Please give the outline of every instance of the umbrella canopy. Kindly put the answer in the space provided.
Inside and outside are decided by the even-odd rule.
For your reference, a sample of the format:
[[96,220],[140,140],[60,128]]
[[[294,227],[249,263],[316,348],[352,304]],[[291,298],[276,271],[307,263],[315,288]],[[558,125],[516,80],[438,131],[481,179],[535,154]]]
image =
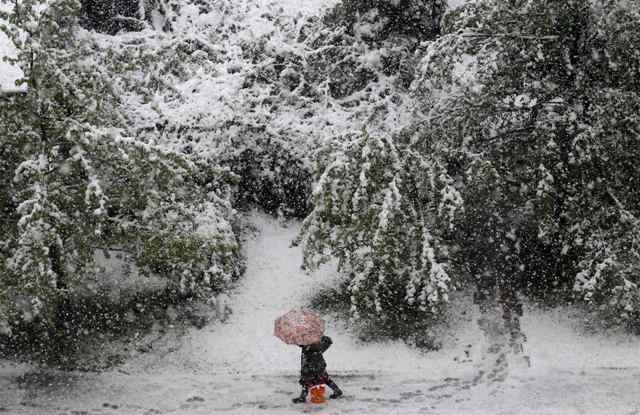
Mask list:
[[319,342],[324,333],[325,323],[323,319],[314,313],[308,310],[292,310],[275,320],[274,335],[283,341],[288,344],[303,345],[307,345]]

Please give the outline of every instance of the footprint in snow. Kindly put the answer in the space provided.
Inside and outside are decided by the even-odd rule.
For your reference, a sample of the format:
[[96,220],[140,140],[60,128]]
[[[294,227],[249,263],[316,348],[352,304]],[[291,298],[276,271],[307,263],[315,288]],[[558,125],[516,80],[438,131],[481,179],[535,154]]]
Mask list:
[[203,402],[206,400],[203,398],[198,396],[194,396],[187,399],[187,402]]

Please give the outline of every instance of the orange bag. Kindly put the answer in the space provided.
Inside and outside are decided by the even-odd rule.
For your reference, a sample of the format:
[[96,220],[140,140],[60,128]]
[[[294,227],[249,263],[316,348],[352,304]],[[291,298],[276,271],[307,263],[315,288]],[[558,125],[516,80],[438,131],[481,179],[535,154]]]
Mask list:
[[326,402],[325,393],[325,385],[315,385],[317,386],[313,386],[310,390],[310,399],[311,403],[317,404],[321,404]]

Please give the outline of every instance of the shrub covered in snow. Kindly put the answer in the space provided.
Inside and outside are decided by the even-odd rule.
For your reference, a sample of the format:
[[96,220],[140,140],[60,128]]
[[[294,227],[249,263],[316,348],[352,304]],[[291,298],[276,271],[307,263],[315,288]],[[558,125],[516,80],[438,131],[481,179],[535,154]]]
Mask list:
[[225,152],[220,154],[220,162],[224,165],[228,165],[230,170],[239,177],[234,195],[234,205],[240,207],[259,206],[269,213],[292,217],[303,218],[308,214],[311,202],[310,197],[312,179],[307,155],[292,152],[289,144],[283,141],[277,136],[263,132],[253,139],[237,145],[240,151]]
[[157,30],[171,30],[172,21],[179,6],[178,2],[174,0],[81,0],[81,23],[84,27],[105,33],[114,34],[121,32],[144,30],[151,27]]
[[393,34],[399,34],[413,36],[423,40],[436,38],[440,32],[440,21],[446,9],[447,1],[443,0],[344,0],[332,11],[336,17],[345,21],[350,30],[361,33],[365,36],[374,39],[386,38]]

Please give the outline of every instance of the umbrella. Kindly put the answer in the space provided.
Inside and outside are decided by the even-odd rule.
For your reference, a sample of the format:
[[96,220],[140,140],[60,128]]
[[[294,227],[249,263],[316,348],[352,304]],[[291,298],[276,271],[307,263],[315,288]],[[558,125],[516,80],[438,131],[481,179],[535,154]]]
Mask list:
[[319,342],[323,335],[325,324],[324,320],[314,313],[308,310],[292,310],[276,319],[274,331],[274,335],[283,341],[288,344],[303,345],[307,345]]

